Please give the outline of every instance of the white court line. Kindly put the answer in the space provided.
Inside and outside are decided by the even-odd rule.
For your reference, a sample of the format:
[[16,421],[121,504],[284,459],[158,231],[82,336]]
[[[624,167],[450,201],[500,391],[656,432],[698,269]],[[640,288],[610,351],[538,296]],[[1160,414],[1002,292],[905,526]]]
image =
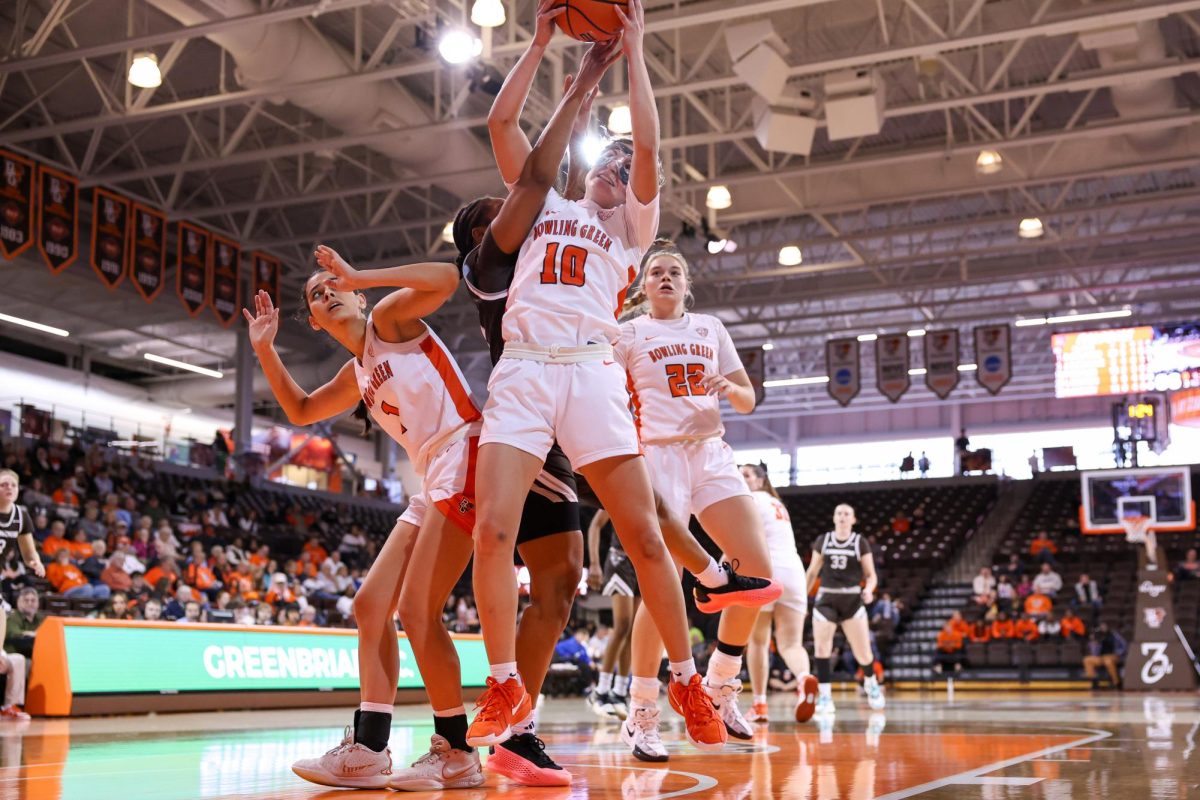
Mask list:
[[649,796],[644,800],[662,800],[689,795],[715,787],[719,782],[713,777],[696,773],[667,769],[648,767],[637,767],[618,765],[584,764],[575,763],[564,764],[572,768],[577,767],[634,771],[658,772],[689,777],[697,782],[695,786],[663,794]]
[[970,777],[955,781],[954,785],[1004,786],[1028,786],[1036,784],[1044,780],[1044,778],[1036,777]]
[[1067,728],[1059,730],[1078,731],[1086,731],[1092,735],[1065,744],[1049,747],[1027,754],[977,768],[877,797],[875,800],[904,800],[940,788],[956,784],[967,778],[978,778],[984,774],[1041,758],[1048,755],[1066,750],[1078,748],[1083,745],[1109,738],[1112,734],[1110,732],[1091,729],[1078,729]]

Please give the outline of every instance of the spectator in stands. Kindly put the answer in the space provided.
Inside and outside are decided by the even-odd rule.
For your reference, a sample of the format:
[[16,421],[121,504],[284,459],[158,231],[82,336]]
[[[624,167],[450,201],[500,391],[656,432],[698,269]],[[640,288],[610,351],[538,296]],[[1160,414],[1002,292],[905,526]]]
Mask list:
[[1194,580],[1200,579],[1200,559],[1197,554],[1197,549],[1192,548],[1187,550],[1184,558],[1177,566],[1175,570],[1175,576],[1177,581]]
[[1049,614],[1053,607],[1053,600],[1047,595],[1035,591],[1025,598],[1023,606],[1024,613],[1036,619],[1042,618]]
[[357,565],[367,541],[364,531],[358,524],[352,524],[348,532],[344,534],[338,547],[338,551],[342,554],[343,559],[348,563]]
[[[24,712],[26,682],[28,674],[28,661],[26,656],[19,652],[6,652],[6,639],[0,638],[0,674],[6,678],[6,684],[3,705],[0,705],[0,720],[30,720],[30,715]],[[5,627],[0,629],[0,637],[6,636],[7,626],[4,612],[0,610],[0,621]]]
[[1040,465],[1038,456],[1036,450],[1034,450],[1029,458],[1027,462],[1031,471],[1031,475],[1036,476],[1040,470]]
[[236,568],[242,563],[247,561],[247,557],[243,537],[238,536],[233,539],[232,543],[225,546],[224,551],[225,556],[230,565]]
[[1020,581],[1016,584],[1015,588],[1018,598],[1023,599],[1034,591],[1032,580],[1028,574],[1022,574]]
[[191,559],[185,568],[182,578],[184,582],[209,599],[215,598],[217,593],[223,588],[223,584],[215,575],[209,566],[203,552],[203,548],[200,542],[194,540],[192,545],[199,545],[199,556]]
[[46,568],[47,576],[56,593],[72,599],[76,598],[106,600],[111,592],[106,585],[93,586],[71,559],[69,549],[59,549],[56,554],[54,561]]
[[254,624],[261,626],[270,626],[275,625],[274,615],[271,605],[265,602],[258,604],[255,608],[255,613]]
[[891,521],[892,531],[897,534],[906,534],[910,532],[911,528],[911,520],[903,510],[898,510]]
[[1083,638],[1086,634],[1086,629],[1083,620],[1076,615],[1071,608],[1064,610],[1063,615],[1060,621],[1061,634],[1065,639],[1078,638]]
[[1053,568],[1050,563],[1043,563],[1040,571],[1033,581],[1032,584],[1034,591],[1044,594],[1052,598],[1056,596],[1063,586],[1062,578]]
[[915,470],[915,458],[910,450],[907,455],[900,461],[899,469],[902,479]]
[[1092,634],[1088,641],[1087,652],[1083,659],[1084,674],[1092,683],[1092,689],[1099,688],[1099,679],[1097,675],[1097,668],[1102,667],[1106,670],[1113,688],[1120,688],[1119,665],[1127,649],[1126,641],[1116,631],[1110,630],[1108,624],[1102,622]]
[[66,537],[67,535],[66,523],[60,519],[55,519],[50,526],[50,534],[46,537],[42,543],[42,552],[48,559],[52,559],[60,549],[64,549],[69,548],[69,543]]
[[127,596],[123,592],[115,591],[110,597],[107,603],[97,612],[97,617],[101,619],[116,620],[135,620],[136,616],[129,607]]
[[227,516],[223,508],[219,504],[214,504],[205,511],[203,517],[203,523],[217,529],[225,530],[230,528],[230,524]]
[[302,554],[307,554],[315,570],[324,561],[328,558],[328,551],[321,545],[319,537],[315,536],[311,536],[302,549]]
[[44,511],[38,511],[34,516],[33,522],[34,534],[35,539],[40,545],[50,534],[50,523],[49,518]]
[[940,674],[945,667],[950,667],[956,672],[961,671],[964,660],[963,648],[965,639],[970,635],[971,630],[959,611],[954,611],[938,634],[937,639],[937,651],[934,671]]
[[152,527],[158,525],[161,520],[167,517],[167,511],[161,504],[157,495],[151,493],[141,510],[143,515],[150,518]]
[[965,472],[964,467],[965,457],[968,452],[969,446],[969,439],[964,428],[961,428],[959,437],[956,438],[954,444],[955,449],[956,471],[959,475]]
[[993,571],[997,576],[1004,575],[1009,578],[1009,581],[1015,586],[1024,572],[1024,568],[1018,553],[1011,553],[1006,564],[993,567]]
[[50,494],[46,493],[44,483],[41,478],[34,477],[23,487],[21,497],[24,505],[32,510],[33,508],[45,509],[53,505],[53,500]]
[[143,607],[143,620],[150,622],[155,622],[162,621],[163,617],[163,607],[160,599],[152,595],[145,603]]
[[187,624],[202,622],[202,609],[201,605],[198,601],[193,599],[188,601],[184,606],[184,615],[175,619],[176,623]]
[[1016,591],[1007,574],[1003,574],[998,577],[995,590],[996,602],[1000,610],[1010,613],[1014,612],[1016,599]]
[[317,610],[315,606],[309,605],[300,610],[299,620],[296,624],[301,627],[313,627],[317,625]]
[[160,560],[159,564],[148,571],[145,576],[146,581],[154,591],[165,594],[172,594],[180,579],[177,565],[173,558],[168,557]]
[[89,500],[85,505],[83,514],[77,523],[78,529],[84,533],[88,539],[98,539],[106,535],[106,526],[99,520],[99,508],[94,501]]
[[88,544],[89,548],[86,554],[79,561],[79,568],[92,584],[100,583],[102,574],[107,564],[107,547],[104,539],[98,539]]
[[1044,617],[1037,623],[1038,634],[1043,637],[1054,637],[1062,635],[1062,623],[1051,613]]
[[1029,552],[1034,561],[1040,562],[1044,564],[1057,564],[1055,557],[1058,551],[1057,547],[1049,537],[1045,530],[1039,532],[1030,545]]
[[925,451],[922,451],[921,456],[917,463],[921,478],[925,478],[931,466],[930,461]]
[[974,643],[985,643],[990,640],[991,632],[991,624],[981,618],[970,624],[969,637],[970,641]]
[[92,552],[92,545],[84,530],[76,526],[66,547],[70,551],[72,560],[76,562],[80,562],[89,557]]
[[154,543],[156,553],[158,558],[163,559],[178,559],[181,546],[179,540],[175,536],[168,522],[164,519],[156,532]]
[[1103,604],[1103,599],[1098,586],[1087,573],[1082,573],[1074,586],[1074,596],[1071,603],[1072,607],[1079,608],[1091,608],[1094,614],[1099,612]]
[[133,578],[125,567],[128,556],[118,550],[109,559],[100,576],[100,580],[113,592],[129,592],[133,586]]
[[990,630],[990,638],[994,640],[1004,640],[1014,638],[1016,632],[1015,623],[1011,620],[1007,614],[1000,613],[992,623]]
[[180,584],[173,596],[167,595],[163,610],[163,618],[172,621],[177,620],[186,615],[186,605],[196,599],[191,588],[184,584]]
[[894,625],[898,625],[900,621],[900,614],[896,606],[889,593],[884,592],[874,606],[871,623],[888,622]]
[[52,497],[53,502],[59,506],[64,506],[72,508],[78,508],[81,502],[81,498],[76,483],[75,478],[70,476],[65,478],[61,486],[53,492]]
[[996,599],[996,582],[989,567],[982,567],[979,573],[973,581],[972,586],[974,602],[981,606],[990,606]]
[[1037,639],[1039,635],[1038,622],[1030,615],[1023,615],[1014,623],[1014,638],[1027,641],[1032,641]]
[[155,546],[151,539],[151,531],[147,528],[138,527],[134,532],[131,544],[132,551],[138,559],[144,563],[149,563],[158,557]]
[[34,587],[25,587],[17,593],[17,611],[6,618],[4,648],[7,652],[17,652],[31,659],[35,637],[45,617],[39,610],[39,593]]
[[296,597],[289,584],[287,574],[280,572],[276,572],[272,577],[271,585],[264,598],[265,602],[273,607],[277,607],[281,604],[295,603]]

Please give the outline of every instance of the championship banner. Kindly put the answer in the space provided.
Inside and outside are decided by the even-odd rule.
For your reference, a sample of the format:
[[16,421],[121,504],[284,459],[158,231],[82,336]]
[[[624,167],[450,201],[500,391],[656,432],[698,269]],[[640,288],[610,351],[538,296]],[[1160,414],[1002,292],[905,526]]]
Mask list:
[[910,363],[910,349],[907,334],[889,334],[879,336],[875,342],[877,387],[881,393],[894,403],[900,399],[912,385],[909,373]]
[[130,201],[98,186],[93,192],[93,212],[90,257],[90,264],[105,285],[112,291],[125,279],[128,259]]
[[134,202],[132,208],[131,245],[129,252],[129,265],[128,272],[136,289],[147,302],[154,300],[165,285],[166,247],[166,216],[158,211]]
[[754,393],[756,405],[761,404],[765,398],[765,389],[763,384],[765,377],[765,355],[761,347],[738,349],[737,353],[750,380]]
[[8,261],[13,259],[33,245],[33,201],[35,166],[33,161],[0,149],[0,164],[3,168],[3,184],[0,188],[0,250]]
[[853,398],[857,396],[861,387],[860,360],[859,343],[856,338],[828,340],[826,346],[827,373],[829,378],[826,391],[842,406],[847,406]]
[[49,167],[38,165],[39,191],[37,206],[38,210],[38,248],[52,272],[59,273],[75,261],[78,255],[78,181],[72,177]]
[[194,317],[200,313],[209,302],[211,283],[211,261],[210,236],[209,232],[196,226],[181,221],[178,226],[177,287],[177,294],[190,315]]
[[266,291],[275,306],[280,307],[279,289],[281,269],[280,261],[264,253],[256,251],[252,253],[252,267],[253,273],[252,294],[256,294],[260,291]]
[[960,379],[959,366],[959,332],[955,329],[928,331],[924,338],[924,347],[925,385],[941,399],[945,399],[957,386]]
[[996,394],[1010,381],[1012,374],[1011,341],[1010,328],[1008,324],[978,326],[974,329],[975,359],[977,365],[976,376],[978,382],[992,394]]
[[236,319],[242,306],[240,287],[240,246],[214,234],[213,239],[212,307],[214,313],[222,325],[227,327]]

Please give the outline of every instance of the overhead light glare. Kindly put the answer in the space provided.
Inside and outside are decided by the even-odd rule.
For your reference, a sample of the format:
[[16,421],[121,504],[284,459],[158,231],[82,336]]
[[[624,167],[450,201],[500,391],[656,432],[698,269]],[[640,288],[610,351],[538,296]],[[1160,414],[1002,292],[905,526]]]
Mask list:
[[874,341],[878,339],[878,335],[873,333],[869,333],[865,334],[857,335],[857,340],[860,342],[869,342]]
[[726,251],[728,245],[728,241],[724,239],[712,239],[708,241],[706,246],[709,253],[715,255]]
[[727,186],[721,185],[714,185],[708,189],[706,197],[706,204],[707,208],[715,210],[722,210],[730,208],[732,204],[731,194]]
[[766,342],[761,345],[761,349],[764,351],[770,351],[774,349],[775,345],[771,342]]
[[814,377],[780,379],[764,381],[763,386],[766,388],[776,388],[792,386],[811,385],[825,384],[829,382],[828,376],[813,376]]
[[444,35],[438,45],[439,54],[449,64],[456,65],[465,63],[479,56],[482,52],[482,40],[462,30],[451,30]]
[[29,328],[37,331],[62,337],[69,337],[69,331],[6,314],[0,313],[0,321]]
[[1109,319],[1124,318],[1131,316],[1133,312],[1129,309],[1120,309],[1111,311],[1091,312],[1052,316],[1046,319],[1047,324],[1059,324],[1090,321]]
[[1043,236],[1045,231],[1043,224],[1039,218],[1033,217],[1021,219],[1018,228],[1018,234],[1020,238],[1029,239],[1039,238]]
[[957,370],[961,372],[966,372],[973,371],[977,370],[977,364],[973,363],[967,363],[958,365]]
[[504,24],[506,20],[505,10],[501,0],[476,0],[472,7],[470,19],[473,24],[486,28],[494,28]]
[[911,338],[915,338],[924,337],[927,333],[926,329],[922,328],[920,329],[915,329],[907,331],[907,336]]
[[912,368],[907,371],[910,376],[924,376],[927,372],[927,368]]
[[621,135],[628,135],[632,133],[632,124],[630,107],[626,104],[617,104],[612,107],[608,116],[607,127],[610,133]]
[[146,51],[136,53],[131,62],[127,77],[130,84],[136,87],[146,89],[159,87],[163,81],[157,58],[153,53]]
[[983,149],[978,154],[975,165],[977,173],[981,175],[989,175],[997,173],[1003,169],[1003,158],[997,151],[988,149]]
[[782,266],[799,266],[802,262],[802,253],[800,247],[793,245],[783,246],[779,252],[778,259],[778,263]]
[[1026,327],[1041,326],[1047,324],[1046,318],[1042,317],[1035,318],[1030,318],[1018,319],[1013,323],[1017,327]]
[[440,238],[445,243],[450,244],[454,244],[453,224],[452,220],[446,223],[442,230]]
[[609,143],[608,140],[595,134],[589,134],[584,137],[581,147],[585,160],[589,167],[594,166]]
[[188,363],[150,353],[145,353],[144,358],[149,361],[169,366],[218,379],[225,377],[222,372],[198,366]]

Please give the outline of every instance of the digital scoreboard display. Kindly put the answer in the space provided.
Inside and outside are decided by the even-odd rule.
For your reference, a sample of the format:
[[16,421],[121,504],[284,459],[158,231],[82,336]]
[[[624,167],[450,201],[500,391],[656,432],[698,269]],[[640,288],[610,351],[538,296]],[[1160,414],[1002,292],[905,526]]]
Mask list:
[[1200,324],[1147,326],[1056,334],[1052,335],[1052,347],[1055,357],[1055,394],[1060,398],[1172,391],[1200,386]]

